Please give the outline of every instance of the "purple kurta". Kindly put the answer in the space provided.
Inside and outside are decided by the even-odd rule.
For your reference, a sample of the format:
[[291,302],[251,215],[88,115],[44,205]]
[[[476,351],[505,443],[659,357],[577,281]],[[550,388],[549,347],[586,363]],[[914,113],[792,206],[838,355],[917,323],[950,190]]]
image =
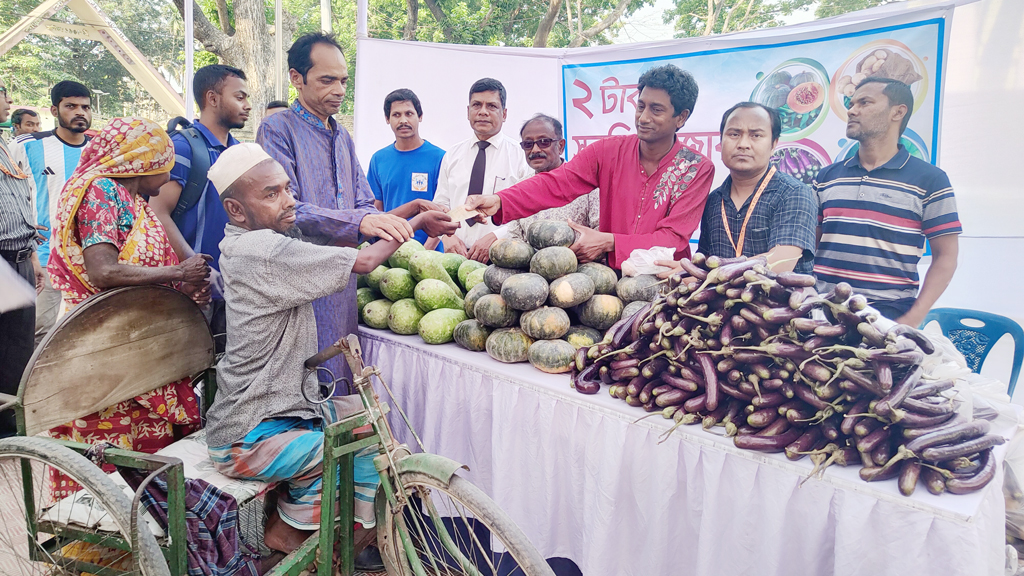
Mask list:
[[[356,156],[352,139],[346,129],[331,118],[329,127],[307,110],[296,100],[289,109],[264,119],[259,128],[256,140],[270,156],[281,163],[291,181],[292,191],[297,201],[297,224],[305,236],[324,243],[355,246],[362,240],[358,229],[364,215],[378,212],[373,205],[374,197]],[[356,284],[354,275],[343,291],[312,301],[318,332],[318,345],[321,350],[357,329]],[[327,366],[337,378],[350,373],[342,355],[327,361]]]

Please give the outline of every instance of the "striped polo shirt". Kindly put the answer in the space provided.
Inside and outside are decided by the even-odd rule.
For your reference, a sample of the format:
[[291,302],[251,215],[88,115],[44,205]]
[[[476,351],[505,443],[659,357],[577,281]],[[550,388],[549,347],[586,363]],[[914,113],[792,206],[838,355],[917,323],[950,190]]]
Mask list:
[[918,263],[923,254],[925,239],[961,233],[954,194],[947,176],[942,170],[909,154],[901,144],[896,155],[882,166],[868,172],[859,164],[859,155],[822,169],[814,182],[821,236],[815,258],[814,272],[818,280],[818,291],[825,291],[843,280],[874,302],[916,297],[919,286]]

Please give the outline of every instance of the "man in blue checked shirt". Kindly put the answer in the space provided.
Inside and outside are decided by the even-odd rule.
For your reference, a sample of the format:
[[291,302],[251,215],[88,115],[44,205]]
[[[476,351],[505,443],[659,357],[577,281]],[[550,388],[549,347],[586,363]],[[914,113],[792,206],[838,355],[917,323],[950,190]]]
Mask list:
[[[198,253],[212,255],[211,267],[212,305],[210,321],[218,352],[222,352],[226,327],[224,302],[219,279],[219,245],[224,236],[228,217],[220,201],[218,192],[204,174],[205,186],[197,203],[177,217],[171,217],[191,174],[193,155],[192,147],[184,134],[178,133],[171,137],[175,148],[175,163],[170,174],[170,181],[161,188],[160,195],[150,198],[150,204],[165,228],[175,252],[182,261]],[[226,148],[239,143],[229,131],[243,128],[251,110],[245,74],[241,69],[219,64],[202,67],[196,72],[193,82],[193,92],[200,111],[199,119],[192,124],[205,140],[210,167]]]
[[[725,257],[765,255],[774,271],[812,272],[815,250],[816,206],[811,188],[773,166],[770,160],[781,133],[781,120],[777,110],[752,102],[741,102],[724,113],[720,129],[722,161],[731,172],[720,187],[710,193],[702,216],[698,252]],[[666,277],[678,269],[675,262],[661,262],[674,268],[660,276]]]

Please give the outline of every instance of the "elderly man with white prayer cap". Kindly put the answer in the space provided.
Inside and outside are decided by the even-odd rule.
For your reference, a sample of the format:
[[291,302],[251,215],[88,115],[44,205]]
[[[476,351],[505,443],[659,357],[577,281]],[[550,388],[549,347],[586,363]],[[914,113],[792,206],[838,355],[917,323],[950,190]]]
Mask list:
[[[317,353],[317,330],[311,301],[344,289],[354,273],[366,274],[381,264],[401,245],[396,240],[381,240],[364,249],[317,245],[302,240],[295,223],[295,204],[284,169],[257,144],[243,143],[226,149],[209,170],[209,178],[219,192],[229,219],[222,242],[220,263],[225,289],[228,335],[225,353],[218,365],[218,391],[208,414],[207,437],[211,458],[219,471],[231,477],[286,483],[264,531],[267,547],[286,553],[293,551],[319,526],[323,425],[361,409],[359,396],[340,396],[319,407],[306,400],[301,390],[305,360]],[[374,526],[373,499],[379,481],[371,461],[377,450],[369,447],[355,456],[355,515],[366,530]],[[435,236],[458,228],[445,213],[432,211],[419,214],[409,223]]]

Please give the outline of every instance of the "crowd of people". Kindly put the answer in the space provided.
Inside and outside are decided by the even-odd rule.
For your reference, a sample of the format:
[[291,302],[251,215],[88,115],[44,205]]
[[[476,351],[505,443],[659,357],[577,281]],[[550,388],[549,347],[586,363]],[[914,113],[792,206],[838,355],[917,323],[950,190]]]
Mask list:
[[[0,256],[38,290],[37,306],[0,313],[0,393],[15,394],[30,355],[63,314],[98,292],[123,285],[173,285],[203,307],[217,340],[219,389],[207,415],[207,438],[212,462],[226,476],[282,483],[264,535],[268,547],[287,554],[318,526],[323,423],[360,409],[357,398],[338,396],[322,412],[302,396],[303,360],[357,329],[355,274],[371,272],[408,239],[487,263],[489,246],[502,237],[522,238],[530,221],[540,218],[567,220],[578,234],[572,248],[580,262],[601,261],[619,269],[635,249],[673,248],[675,260],[659,262],[675,274],[699,226],[698,252],[725,257],[765,255],[773,269],[816,275],[820,291],[847,281],[887,317],[916,327],[949,283],[956,266],[959,223],[952,187],[942,170],[912,156],[898,142],[914,108],[910,88],[897,80],[867,77],[855,88],[846,135],[860,143],[855,156],[822,169],[811,187],[774,168],[770,158],[782,132],[779,111],[753,102],[736,103],[721,116],[722,162],[730,173],[715,190],[713,161],[681,144],[676,134],[692,116],[699,90],[693,75],[670,64],[646,70],[638,80],[635,134],[606,137],[564,162],[565,138],[560,120],[539,112],[519,128],[518,140],[505,132],[507,92],[499,80],[484,77],[468,88],[467,118],[472,134],[446,151],[420,137],[423,106],[412,89],[396,89],[383,100],[384,118],[396,140],[374,154],[364,175],[349,132],[334,118],[344,100],[349,73],[342,49],[332,36],[316,32],[299,38],[288,51],[289,78],[298,95],[293,103],[271,102],[253,143],[239,143],[230,132],[246,125],[251,107],[244,71],[218,63],[198,70],[192,83],[200,117],[172,134],[145,118],[115,118],[91,138],[90,90],[76,82],[60,82],[50,91],[57,128],[41,133],[37,114],[19,110],[12,119],[18,134],[10,144],[0,143]],[[54,437],[153,452],[199,427],[199,404],[186,379],[49,431]],[[366,531],[357,541],[369,543],[377,478],[370,448],[356,455],[356,516]],[[927,238],[934,258],[922,283],[917,269]],[[477,218],[455,223],[446,213],[462,205],[479,212]],[[358,557],[361,568],[373,568],[379,559],[370,545]],[[16,433],[12,413],[0,413],[0,436]],[[0,86],[0,122],[8,117],[10,100]],[[337,357],[327,365],[338,376],[348,371]]]

